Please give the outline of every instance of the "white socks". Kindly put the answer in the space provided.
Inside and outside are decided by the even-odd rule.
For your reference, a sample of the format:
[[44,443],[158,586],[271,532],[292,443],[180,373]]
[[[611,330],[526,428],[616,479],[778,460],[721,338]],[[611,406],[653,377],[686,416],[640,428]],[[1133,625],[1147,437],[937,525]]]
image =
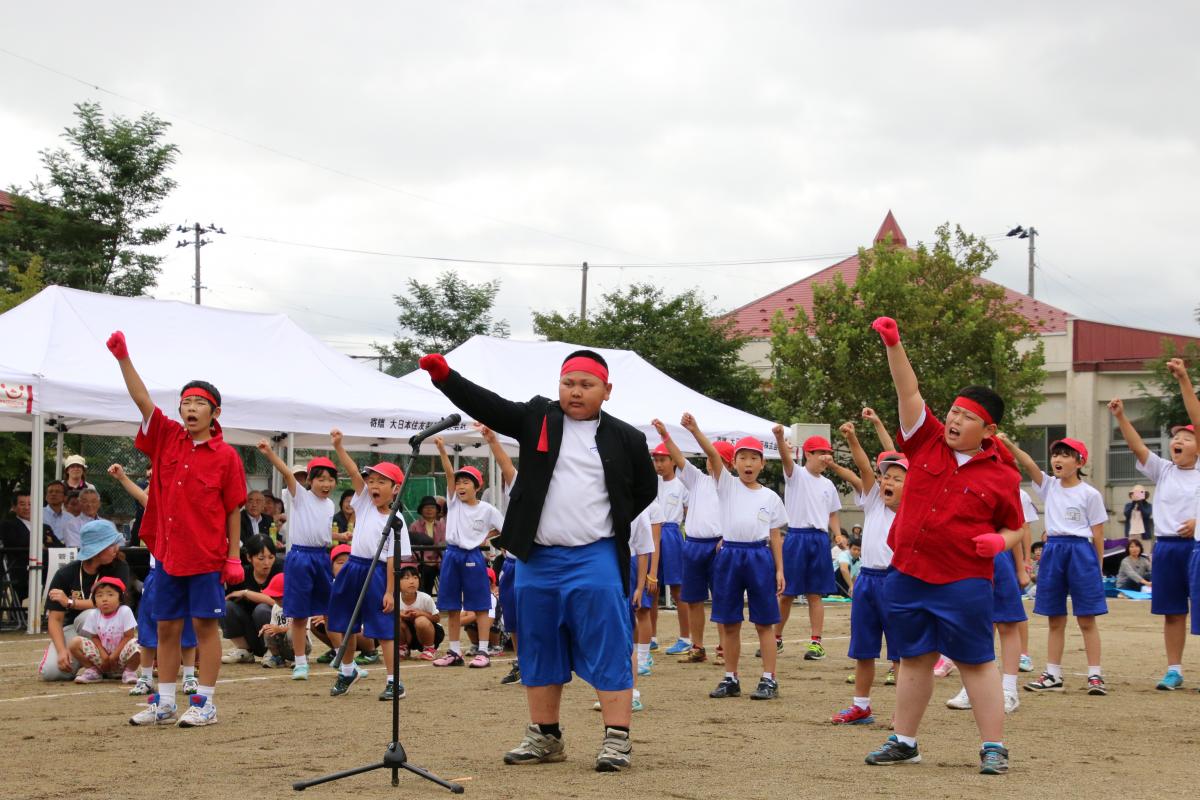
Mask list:
[[1015,694],[1017,690],[1018,675],[1003,674],[1002,678],[1003,690],[1006,694]]
[[307,666],[307,655],[297,655],[294,659],[295,666]]
[[637,643],[636,648],[637,648],[638,664],[645,664],[648,662],[650,650],[650,644],[648,643]]
[[1098,677],[1102,676],[1101,668],[1099,665],[1093,666],[1088,665],[1088,677]]
[[1046,672],[1052,676],[1053,678],[1061,680],[1062,676],[1062,669],[1061,665],[1047,663]]
[[461,641],[453,641],[448,645],[449,651],[458,655],[461,655],[462,649]]
[[347,677],[353,676],[356,671],[356,666],[352,660],[350,663],[343,663],[340,668],[340,673]]
[[865,711],[870,709],[870,697],[853,697],[853,705]]
[[163,683],[159,688],[159,699],[160,705],[175,705],[176,701],[176,684],[172,683],[168,684]]

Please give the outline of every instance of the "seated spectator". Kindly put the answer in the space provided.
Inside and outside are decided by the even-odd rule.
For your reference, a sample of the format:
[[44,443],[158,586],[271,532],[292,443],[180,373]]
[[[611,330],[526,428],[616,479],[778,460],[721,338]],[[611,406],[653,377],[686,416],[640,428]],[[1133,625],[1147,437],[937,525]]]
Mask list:
[[221,622],[223,636],[233,642],[234,647],[221,657],[222,663],[254,663],[256,657],[266,654],[266,646],[260,633],[264,625],[269,623],[274,600],[264,592],[275,574],[282,570],[276,567],[275,547],[267,535],[259,534],[250,538],[246,546],[250,568],[245,570],[245,577],[242,583],[230,589],[226,597],[226,613]]
[[850,539],[840,529],[834,537],[834,543],[831,549],[831,561],[832,567],[836,572],[840,556],[848,550]]
[[67,456],[64,462],[65,482],[67,491],[75,490],[80,491],[87,489],[95,489],[95,486],[86,480],[87,464],[86,460],[80,455]]
[[1130,502],[1124,506],[1124,528],[1125,538],[1139,538],[1144,540],[1153,538],[1153,508],[1150,502],[1148,493],[1144,486],[1138,484],[1129,493]]
[[1151,588],[1151,562],[1149,557],[1145,555],[1143,545],[1139,539],[1130,538],[1126,546],[1126,555],[1120,563],[1117,579],[1116,588],[1121,589],[1139,591],[1145,591]]
[[1034,542],[1031,547],[1030,583],[1025,590],[1025,595],[1029,597],[1035,597],[1041,556],[1045,545],[1044,537],[1043,533],[1043,541]]
[[[21,600],[28,599],[28,558],[32,525],[31,517],[32,509],[30,494],[20,489],[16,495],[16,501],[12,510],[14,516],[0,523],[0,548],[3,554],[0,560],[0,568],[12,583],[14,589]],[[43,524],[43,547],[62,546],[53,533],[51,526]]]
[[57,541],[62,542],[66,526],[71,518],[66,509],[66,487],[64,483],[56,480],[48,484],[45,491],[46,506],[43,510],[43,522],[51,527]]
[[80,667],[79,662],[73,658],[69,649],[70,642],[78,635],[79,626],[84,622],[80,617],[95,612],[91,591],[99,578],[116,577],[127,587],[130,581],[130,571],[125,561],[117,559],[123,538],[112,523],[106,520],[95,520],[83,526],[80,532],[81,544],[75,560],[60,568],[50,582],[46,607],[48,617],[47,630],[50,640],[39,667],[39,677],[45,681],[72,680]]
[[264,512],[266,505],[266,499],[263,492],[254,490],[248,493],[244,508],[241,514],[241,540],[244,548],[252,537],[260,534],[267,535],[272,521]]
[[851,539],[848,549],[840,554],[837,563],[837,571],[835,575],[835,582],[841,595],[851,597],[853,593],[853,587],[861,567],[860,561],[861,557],[861,539]]
[[75,677],[75,683],[94,683],[106,678],[121,678],[123,684],[135,683],[140,659],[140,653],[136,636],[137,622],[132,609],[121,601],[126,589],[125,584],[117,577],[101,577],[94,584],[92,594],[95,611],[84,616],[78,626],[79,635],[68,643],[68,649],[74,659],[85,666]]
[[[316,659],[318,663],[327,664],[332,662],[337,649],[329,637],[324,616],[310,617],[310,631],[317,639],[325,644],[328,649],[326,653]],[[336,545],[331,551],[332,570],[335,578],[349,559],[351,549],[349,545]],[[369,655],[375,652],[375,641],[362,636],[357,636],[357,647],[364,661],[369,660]]]
[[68,547],[80,547],[80,532],[83,526],[92,521],[98,520],[101,502],[98,492],[93,488],[86,488],[78,493],[80,508],[79,514],[65,526],[65,536],[62,540],[64,545]]
[[[446,521],[439,518],[439,507],[434,496],[425,496],[419,502],[417,511],[418,516],[408,527],[411,543],[415,545],[445,545]],[[441,551],[433,550],[414,550],[420,562],[420,591],[432,595],[434,585],[440,572]]]
[[350,488],[343,492],[339,501],[339,509],[333,517],[333,524],[338,533],[334,536],[335,541],[345,543],[350,542],[355,520],[355,513],[351,503],[354,493]]
[[437,649],[446,635],[440,623],[440,614],[431,596],[419,590],[420,579],[418,569],[411,567],[403,567],[399,575],[401,597],[399,611],[401,622],[401,639],[400,658],[407,658],[410,652],[419,654],[422,659],[430,661],[436,659]]
[[80,492],[77,490],[68,490],[66,494],[65,508],[68,515],[72,518],[77,517],[81,512],[81,503],[79,497]]
[[[295,662],[294,646],[291,640],[290,631],[292,620],[283,615],[284,573],[276,573],[263,592],[274,601],[269,622],[263,626],[259,633],[266,645],[267,653],[262,662],[264,668],[292,667]],[[311,654],[311,642],[306,633],[305,656]]]

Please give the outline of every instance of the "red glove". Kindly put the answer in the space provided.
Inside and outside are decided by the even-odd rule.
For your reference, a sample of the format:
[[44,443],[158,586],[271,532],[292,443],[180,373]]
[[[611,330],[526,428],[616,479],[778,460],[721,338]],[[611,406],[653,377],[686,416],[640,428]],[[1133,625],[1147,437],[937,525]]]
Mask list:
[[222,582],[227,585],[233,585],[238,584],[244,581],[244,569],[240,559],[232,558],[226,560],[221,573]]
[[870,327],[878,332],[886,347],[894,346],[900,343],[900,338],[896,321],[889,317],[877,317]]
[[1005,550],[1007,546],[1007,543],[1002,535],[995,533],[989,533],[973,537],[972,541],[975,542],[977,556],[992,558]]
[[120,331],[115,331],[109,338],[106,343],[108,348],[114,357],[118,360],[123,360],[128,358],[129,354],[124,334]]
[[450,373],[450,368],[444,356],[437,353],[426,355],[420,358],[419,363],[420,368],[426,370],[434,383],[439,383],[447,379]]

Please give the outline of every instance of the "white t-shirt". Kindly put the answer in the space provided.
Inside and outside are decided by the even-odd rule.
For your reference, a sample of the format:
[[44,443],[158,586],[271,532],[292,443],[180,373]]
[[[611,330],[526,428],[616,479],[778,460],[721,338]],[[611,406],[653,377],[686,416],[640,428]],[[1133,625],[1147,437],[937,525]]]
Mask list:
[[685,508],[689,501],[689,494],[688,489],[679,476],[681,471],[676,470],[676,478],[666,482],[660,475],[658,482],[657,500],[663,517],[663,522],[671,522],[678,525],[683,523],[685,515]]
[[1179,529],[1187,520],[1195,519],[1200,501],[1200,469],[1181,469],[1169,460],[1151,453],[1144,464],[1137,463],[1137,470],[1155,482],[1156,492],[1154,504],[1155,537],[1160,538],[1177,537]]
[[412,603],[405,603],[401,595],[400,606],[399,611],[415,610],[437,616],[438,612],[435,602],[431,595],[418,591]]
[[737,542],[757,542],[767,540],[772,529],[788,527],[788,518],[783,502],[774,491],[766,487],[752,489],[726,470],[722,470],[717,485],[720,504],[723,536],[726,541]]
[[1034,505],[1030,496],[1024,489],[1020,489],[1019,494],[1025,523],[1027,524],[1038,521],[1040,517],[1036,508]]
[[1067,488],[1062,485],[1062,481],[1043,472],[1040,484],[1032,484],[1034,491],[1044,503],[1046,532],[1051,535],[1066,535],[1090,539],[1092,535],[1091,526],[1106,522],[1108,517],[1100,492],[1086,482]]
[[653,538],[652,524],[661,524],[664,520],[658,501],[652,501],[633,521],[631,525],[630,548],[631,556],[648,555],[652,554],[655,550]]
[[841,510],[841,500],[832,481],[822,475],[814,475],[798,463],[793,466],[791,477],[785,477],[785,503],[789,526],[795,528],[813,528],[828,532],[830,515]]
[[446,543],[466,550],[470,550],[481,546],[492,530],[500,530],[503,525],[503,518],[498,509],[486,502],[479,501],[473,505],[463,502],[456,493],[452,493],[447,497]]
[[328,547],[331,543],[332,518],[335,512],[335,505],[333,499],[327,497],[322,500],[308,489],[297,483],[295,497],[289,491],[285,491],[283,496],[291,498],[288,522],[288,535],[287,542],[289,546]]
[[687,461],[678,479],[683,482],[688,491],[688,501],[685,527],[687,538],[697,540],[721,538],[721,522],[716,480]]
[[[364,485],[362,491],[351,498],[351,505],[355,512],[355,528],[351,544],[351,555],[372,560],[379,545],[380,537],[383,533],[389,514],[379,511],[372,500],[368,487]],[[401,515],[396,518],[400,525],[401,557],[407,557],[412,555],[411,545],[407,528]],[[393,537],[389,535],[381,553],[381,559],[393,557],[394,544]]]
[[603,465],[595,441],[599,420],[575,420],[564,416],[561,448],[551,478],[534,542],[542,545],[583,546],[614,535],[611,505],[604,476]]
[[88,614],[82,623],[80,633],[85,637],[98,636],[105,651],[111,654],[115,651],[127,631],[136,629],[137,623],[134,613],[128,606],[121,605],[115,613],[110,616],[106,617],[99,612]]
[[890,566],[893,553],[887,542],[888,534],[896,515],[895,511],[887,507],[883,498],[879,482],[875,481],[866,496],[855,493],[855,503],[864,510],[864,520],[861,538],[861,566],[873,569],[885,569]]

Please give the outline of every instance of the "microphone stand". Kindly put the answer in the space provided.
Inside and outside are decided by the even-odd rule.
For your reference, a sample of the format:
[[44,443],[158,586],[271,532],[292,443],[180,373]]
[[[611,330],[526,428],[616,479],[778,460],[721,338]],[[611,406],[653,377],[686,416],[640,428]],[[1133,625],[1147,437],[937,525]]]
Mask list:
[[[391,505],[390,513],[378,546],[349,622],[342,642],[332,663],[340,666],[345,652],[355,638],[349,633],[355,630],[374,570],[379,561],[388,536],[393,538],[394,579],[393,584],[393,619],[392,662],[397,673],[395,680],[399,680],[398,667],[401,626],[399,613],[400,599],[399,581],[401,544],[400,533],[404,523],[400,515],[404,485],[407,481],[413,460],[418,454],[421,443],[429,437],[460,423],[461,415],[451,414],[410,438],[411,453],[403,467],[404,479]],[[293,782],[293,790],[302,791],[310,787],[381,769],[391,770],[391,786],[399,786],[399,771],[403,769],[458,794],[464,793],[464,786],[442,779],[423,768],[410,763],[399,737],[399,693],[394,684],[392,702],[392,736],[381,761],[308,780]]]

